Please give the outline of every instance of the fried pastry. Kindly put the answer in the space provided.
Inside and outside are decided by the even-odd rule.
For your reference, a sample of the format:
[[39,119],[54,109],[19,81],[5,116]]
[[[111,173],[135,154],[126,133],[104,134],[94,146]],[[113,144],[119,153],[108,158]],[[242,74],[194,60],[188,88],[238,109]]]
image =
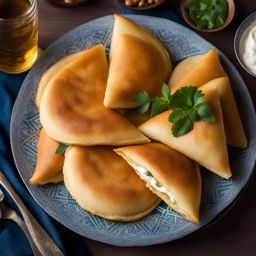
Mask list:
[[62,168],[63,168],[64,160],[64,154],[57,155],[55,152],[59,145],[59,143],[55,141],[48,137],[44,129],[42,128],[40,132],[38,144],[37,157],[36,167],[33,175],[30,180],[31,183],[35,185],[41,185],[49,183],[57,183],[63,181]]
[[113,151],[112,147],[100,146],[91,147],[71,146],[66,151],[63,171],[65,184],[67,189],[71,195],[83,209],[93,214],[112,220],[128,222],[139,219],[150,213],[159,204],[160,199],[147,188],[144,183],[136,174],[132,168],[119,156]]
[[183,61],[176,66],[173,71],[169,81],[169,85],[172,91],[174,91],[184,86],[194,86],[199,87],[213,79],[224,76],[226,75],[224,70],[220,62],[219,58],[215,49],[211,49],[209,52],[203,55],[197,55],[189,58]]
[[167,203],[170,207],[190,221],[197,224],[199,223],[199,211],[201,196],[201,189],[202,185],[199,167],[196,163],[180,153],[163,144],[157,143],[149,143],[144,145],[132,146],[127,146],[115,149],[114,151],[125,159],[133,168],[140,177],[140,178],[146,182],[147,187],[154,193]]
[[60,142],[71,145],[121,145],[145,143],[150,141],[144,135],[121,114],[113,110],[108,109],[103,106],[103,101],[108,73],[108,67],[105,52],[103,45],[97,45],[90,49],[85,51],[77,58],[63,68],[52,77],[45,88],[40,101],[40,120],[48,135],[53,139]]
[[38,109],[39,109],[40,104],[40,100],[43,92],[46,86],[53,75],[54,75],[65,66],[69,63],[76,59],[82,52],[79,52],[72,54],[65,57],[60,60],[49,68],[43,75],[40,80],[37,90],[35,98],[35,103]]
[[115,15],[115,19],[110,54],[110,69],[104,101],[104,105],[109,108],[132,108],[138,106],[133,100],[133,96],[138,93],[145,90],[152,96],[160,94],[163,82],[167,81],[170,75],[171,69],[171,61],[168,53],[160,41],[149,32],[131,21],[119,15]]
[[229,79],[226,75],[225,77],[216,78],[199,88],[202,89],[213,86],[215,88],[216,88],[219,94],[221,106],[222,108],[223,118],[226,136],[227,142],[229,145],[240,148],[247,148],[247,140],[241,120],[237,105],[230,84]]
[[227,179],[232,176],[228,159],[227,147],[225,134],[222,114],[218,91],[213,87],[203,88],[203,92],[205,93],[204,100],[210,107],[215,117],[215,121],[213,123],[209,123],[202,121],[198,121],[193,124],[193,129],[185,135],[178,137],[174,137],[171,132],[172,124],[168,120],[171,111],[164,112],[150,119],[139,127],[139,128],[144,134],[153,139],[161,142],[171,147],[197,162],[209,170],[222,177]]

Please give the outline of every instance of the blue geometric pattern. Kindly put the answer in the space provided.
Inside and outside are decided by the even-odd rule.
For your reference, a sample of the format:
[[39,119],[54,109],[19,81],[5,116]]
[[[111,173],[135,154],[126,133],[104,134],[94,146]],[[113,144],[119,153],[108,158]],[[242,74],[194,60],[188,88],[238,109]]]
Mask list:
[[[229,149],[230,162],[233,174],[233,178],[229,180],[222,179],[202,168],[203,184],[202,199],[200,217],[201,221],[200,225],[195,225],[183,219],[162,202],[156,210],[141,220],[130,223],[124,223],[109,221],[91,214],[81,209],[70,196],[63,184],[55,185],[48,185],[41,187],[29,185],[29,180],[35,168],[38,136],[41,126],[37,109],[34,104],[34,98],[38,82],[45,70],[58,60],[67,55],[100,43],[104,44],[108,53],[111,41],[113,22],[113,16],[107,16],[82,25],[63,36],[48,48],[29,73],[23,85],[14,107],[12,122],[11,140],[13,153],[20,174],[31,193],[44,210],[60,222],[72,230],[84,236],[108,243],[122,246],[145,245],[160,243],[177,239],[186,235],[196,230],[210,222],[222,211],[231,204],[248,181],[253,169],[255,160],[256,136],[252,136],[256,129],[255,115],[251,100],[245,85],[235,68],[223,54],[219,52],[223,64],[231,78],[234,92],[237,98],[249,142],[247,150]],[[142,16],[130,15],[131,19],[152,31],[164,44],[168,50],[175,64],[190,56],[208,51],[213,46],[191,31],[175,23],[162,19]]]

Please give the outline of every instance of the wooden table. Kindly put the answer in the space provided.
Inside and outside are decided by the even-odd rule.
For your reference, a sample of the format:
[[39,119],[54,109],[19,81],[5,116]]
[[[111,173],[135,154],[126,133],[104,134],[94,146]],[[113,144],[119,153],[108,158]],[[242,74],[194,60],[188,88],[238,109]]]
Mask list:
[[[198,256],[203,255],[209,256],[224,255],[239,255],[252,256],[256,255],[256,188],[254,187],[256,183],[256,175],[253,175],[252,179],[242,195],[232,209],[219,221],[215,224],[205,229],[196,232],[184,238],[177,241],[161,245],[145,247],[121,248],[103,244],[98,242],[87,239],[85,241],[93,255],[108,256],[149,255],[157,255],[161,256],[166,255],[172,256],[176,255],[181,256],[194,255]],[[50,4],[45,0],[38,0],[39,4],[40,36],[39,43],[41,48],[45,48],[57,38],[74,27],[92,19],[102,16],[112,14],[116,12],[115,4],[114,0],[91,0],[85,5],[80,7],[67,9],[58,8]],[[253,99],[255,107],[256,101],[256,79],[251,76],[244,71],[236,59],[233,47],[233,41],[236,29],[243,19],[252,12],[256,10],[256,1],[252,0],[237,1],[235,17],[231,25],[223,31],[215,33],[200,33],[203,37],[212,43],[227,55],[240,72],[246,83]],[[179,14],[179,1],[175,0],[167,1],[167,8],[171,8]]]

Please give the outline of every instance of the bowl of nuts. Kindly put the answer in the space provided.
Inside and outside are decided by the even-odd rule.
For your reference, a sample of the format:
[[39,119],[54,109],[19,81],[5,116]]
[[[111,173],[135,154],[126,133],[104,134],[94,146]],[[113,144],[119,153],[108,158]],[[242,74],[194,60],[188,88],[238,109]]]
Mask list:
[[159,5],[165,1],[163,0],[120,0],[121,4],[125,7],[129,9],[136,10],[145,10],[153,8]]

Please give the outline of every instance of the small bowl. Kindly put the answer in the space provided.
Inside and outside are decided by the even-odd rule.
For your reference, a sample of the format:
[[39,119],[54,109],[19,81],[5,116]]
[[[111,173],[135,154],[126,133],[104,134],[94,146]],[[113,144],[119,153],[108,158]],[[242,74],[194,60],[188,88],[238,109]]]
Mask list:
[[54,5],[61,7],[75,7],[87,1],[85,0],[78,0],[74,1],[66,2],[63,0],[47,0]]
[[148,10],[154,8],[158,6],[164,2],[164,0],[160,0],[158,3],[154,4],[144,7],[127,6],[125,4],[125,0],[121,0],[119,1],[122,5],[123,6],[128,9],[135,10]]
[[194,22],[191,19],[187,10],[186,9],[187,6],[191,0],[182,0],[180,5],[180,9],[182,16],[188,25],[194,29],[203,32],[216,32],[221,30],[228,26],[231,22],[234,16],[235,12],[235,5],[234,0],[227,0],[228,6],[228,14],[226,19],[223,25],[219,27],[212,29],[202,29],[198,28]]
[[256,12],[253,12],[242,21],[237,30],[234,39],[234,48],[236,56],[239,62],[244,69],[250,74],[255,77],[256,77],[256,74],[251,71],[244,62],[241,55],[240,50],[240,42],[242,37],[251,24],[256,21]]

